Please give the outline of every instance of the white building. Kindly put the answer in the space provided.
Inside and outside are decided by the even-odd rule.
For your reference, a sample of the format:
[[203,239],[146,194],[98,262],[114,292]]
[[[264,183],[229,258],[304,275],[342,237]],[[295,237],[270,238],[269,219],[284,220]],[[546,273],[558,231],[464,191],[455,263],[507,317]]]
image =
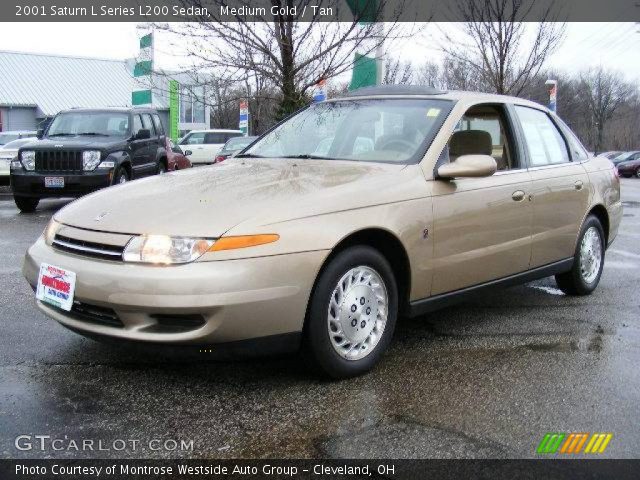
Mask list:
[[[0,131],[19,130],[35,130],[59,111],[71,108],[91,108],[131,106],[131,92],[141,88],[133,73],[134,59],[124,61],[92,58],[4,51],[0,51]],[[153,106],[158,110],[167,131],[169,115],[168,96],[168,76],[180,83],[180,108],[178,128],[180,132],[209,128],[210,108],[205,102],[206,88],[190,75],[179,73],[153,75]]]

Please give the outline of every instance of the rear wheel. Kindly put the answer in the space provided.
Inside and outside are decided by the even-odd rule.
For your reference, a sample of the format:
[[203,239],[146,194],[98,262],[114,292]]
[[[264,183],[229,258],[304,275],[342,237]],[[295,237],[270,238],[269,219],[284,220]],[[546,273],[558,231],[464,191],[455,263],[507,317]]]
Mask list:
[[556,275],[556,281],[560,289],[568,295],[587,295],[593,292],[598,284],[603,270],[605,253],[605,240],[604,231],[600,222],[596,216],[589,215],[583,225],[574,256],[573,268],[570,271]]
[[118,167],[114,175],[113,180],[113,184],[115,185],[119,184],[123,184],[129,181],[130,177],[128,172],[125,167],[121,166],[119,167]]
[[167,168],[164,162],[162,161],[160,161],[158,165],[157,172],[158,175],[161,175],[167,172]]
[[640,166],[636,171],[636,177],[639,178],[640,178]]
[[398,307],[398,298],[396,282],[392,269],[385,257],[376,250],[367,246],[357,246],[346,249],[335,256],[319,275],[311,298],[304,338],[304,352],[313,367],[328,376],[335,378],[345,378],[359,375],[371,369],[379,360],[391,341],[397,317]]
[[16,205],[21,212],[26,213],[31,213],[35,211],[40,199],[36,197],[30,197],[14,196],[14,200]]

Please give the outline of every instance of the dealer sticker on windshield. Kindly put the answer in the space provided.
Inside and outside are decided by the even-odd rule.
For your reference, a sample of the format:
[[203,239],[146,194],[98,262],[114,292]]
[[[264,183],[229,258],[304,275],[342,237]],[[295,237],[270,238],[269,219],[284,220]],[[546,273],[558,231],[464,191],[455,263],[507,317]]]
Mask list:
[[76,279],[75,273],[55,266],[43,263],[40,268],[36,293],[36,298],[39,300],[67,311],[71,310],[73,303]]

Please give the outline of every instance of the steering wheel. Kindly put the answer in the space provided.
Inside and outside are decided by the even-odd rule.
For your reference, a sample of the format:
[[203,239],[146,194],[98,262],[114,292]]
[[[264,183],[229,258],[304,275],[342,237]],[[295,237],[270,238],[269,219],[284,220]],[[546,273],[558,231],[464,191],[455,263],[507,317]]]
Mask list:
[[[406,140],[399,138],[393,138],[383,142],[380,146],[380,150],[388,150],[386,149],[393,150],[403,152],[412,152],[416,148],[414,144]],[[394,148],[389,148],[394,145],[400,146],[400,149]]]

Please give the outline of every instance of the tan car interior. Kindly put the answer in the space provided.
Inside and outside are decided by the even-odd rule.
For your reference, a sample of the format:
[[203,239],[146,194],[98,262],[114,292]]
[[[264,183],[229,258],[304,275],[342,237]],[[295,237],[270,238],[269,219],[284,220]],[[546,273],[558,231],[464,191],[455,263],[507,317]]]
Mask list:
[[[474,107],[468,110],[460,121],[457,131],[453,133],[449,142],[449,157],[451,162],[455,161],[460,155],[480,154],[492,156],[497,164],[497,170],[508,170],[514,168],[514,163],[505,126],[505,120],[500,107],[484,105]],[[494,145],[494,138],[499,137],[498,143]]]

